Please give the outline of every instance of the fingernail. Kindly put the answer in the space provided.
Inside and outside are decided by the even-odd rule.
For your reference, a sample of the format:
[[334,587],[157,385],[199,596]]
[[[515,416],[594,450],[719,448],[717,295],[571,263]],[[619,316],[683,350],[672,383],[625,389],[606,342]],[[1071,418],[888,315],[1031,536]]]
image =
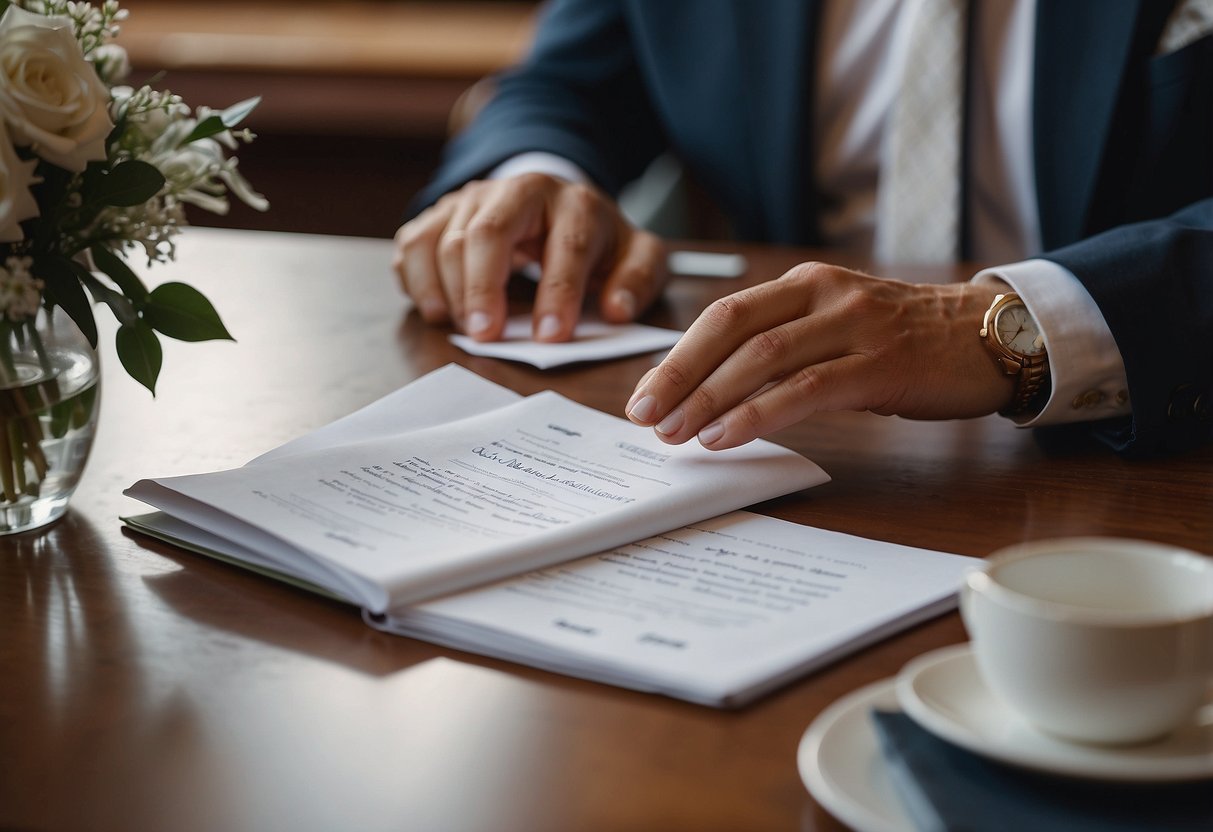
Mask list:
[[469,314],[466,319],[465,328],[467,334],[474,337],[488,331],[491,325],[491,317],[486,313],[482,311],[477,311]]
[[673,411],[664,418],[655,428],[656,431],[665,435],[670,435],[676,433],[682,426],[684,422],[684,414],[681,407]]
[[705,427],[699,432],[698,437],[700,444],[705,446],[713,444],[723,436],[725,429],[722,423],[718,421]]
[[624,289],[619,289],[614,292],[612,296],[612,303],[629,319],[633,319],[636,314],[636,309],[637,303],[635,295],[631,291]]
[[650,395],[646,395],[641,398],[634,404],[629,406],[627,410],[628,415],[634,420],[642,423],[646,423],[651,421],[656,411],[657,405],[656,399]]
[[549,340],[554,338],[561,332],[561,323],[559,318],[553,314],[549,314],[541,318],[535,334],[538,340]]

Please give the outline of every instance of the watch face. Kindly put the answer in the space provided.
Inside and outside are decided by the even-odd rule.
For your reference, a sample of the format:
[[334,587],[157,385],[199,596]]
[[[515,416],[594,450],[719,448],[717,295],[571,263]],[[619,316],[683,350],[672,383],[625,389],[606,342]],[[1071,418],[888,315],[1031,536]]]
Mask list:
[[1013,303],[998,311],[994,324],[999,341],[1006,347],[1020,355],[1031,356],[1043,352],[1045,347],[1038,325],[1021,303]]

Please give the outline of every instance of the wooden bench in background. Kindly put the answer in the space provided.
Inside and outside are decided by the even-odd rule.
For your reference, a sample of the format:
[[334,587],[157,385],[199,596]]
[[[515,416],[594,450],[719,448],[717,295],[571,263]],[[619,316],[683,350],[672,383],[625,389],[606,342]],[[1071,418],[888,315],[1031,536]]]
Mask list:
[[394,232],[409,197],[426,181],[448,132],[451,111],[474,82],[520,59],[529,45],[537,3],[443,0],[249,0],[127,0],[122,4],[131,12],[118,41],[129,51],[136,84],[162,71],[156,86],[182,94],[189,105],[219,108],[257,94],[264,100],[248,123],[259,139],[239,152],[241,171],[271,200],[271,211],[263,216],[236,204],[226,219],[194,212],[191,221],[209,225],[388,237]]

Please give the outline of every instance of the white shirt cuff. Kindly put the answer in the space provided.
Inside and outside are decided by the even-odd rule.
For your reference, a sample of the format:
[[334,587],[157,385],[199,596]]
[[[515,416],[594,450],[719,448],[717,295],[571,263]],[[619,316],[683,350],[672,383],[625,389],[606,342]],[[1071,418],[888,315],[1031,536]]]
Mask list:
[[1044,259],[1035,259],[984,270],[971,279],[978,283],[992,282],[996,278],[1003,280],[1019,294],[1028,310],[1040,326],[1049,358],[1051,391],[1048,401],[1039,414],[1014,419],[1022,427],[1095,420],[1130,414],[1131,409],[1123,360],[1110,330],[1097,305],[1078,279],[1064,267]]
[[547,174],[573,183],[588,184],[590,179],[581,168],[569,160],[552,153],[540,151],[530,151],[513,156],[500,164],[487,175],[488,179],[500,179],[530,173],[538,173]]

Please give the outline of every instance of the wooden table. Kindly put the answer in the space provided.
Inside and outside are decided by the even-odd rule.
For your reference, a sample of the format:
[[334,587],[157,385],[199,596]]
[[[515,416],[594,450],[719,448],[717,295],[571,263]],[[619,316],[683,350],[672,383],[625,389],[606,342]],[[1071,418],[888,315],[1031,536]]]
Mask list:
[[[383,634],[366,627],[354,611],[221,564],[124,533],[117,516],[141,508],[119,492],[137,478],[227,468],[356,408],[451,360],[525,394],[550,387],[591,406],[617,413],[653,356],[551,372],[463,355],[409,312],[388,271],[389,242],[195,229],[186,233],[177,264],[152,271],[154,281],[185,280],[210,294],[239,343],[169,344],[156,400],[126,378],[106,345],[103,409],[94,455],[67,517],[45,532],[0,539],[0,828],[7,830],[361,830],[805,830],[842,828],[808,795],[796,771],[796,747],[806,726],[828,704],[864,684],[889,676],[916,654],[966,638],[958,616],[949,614],[846,659],[740,712],[724,712],[575,680]],[[840,531],[976,556],[1024,539],[1077,534],[1140,536],[1213,552],[1213,450],[1159,462],[1128,463],[1092,445],[1045,441],[998,418],[932,424],[846,412],[820,416],[775,437],[817,461],[835,478],[827,485],[758,507],[764,513]],[[684,327],[708,300],[738,287],[738,282],[687,279],[674,284],[652,321]],[[750,249],[749,282],[774,277],[810,252]]]

